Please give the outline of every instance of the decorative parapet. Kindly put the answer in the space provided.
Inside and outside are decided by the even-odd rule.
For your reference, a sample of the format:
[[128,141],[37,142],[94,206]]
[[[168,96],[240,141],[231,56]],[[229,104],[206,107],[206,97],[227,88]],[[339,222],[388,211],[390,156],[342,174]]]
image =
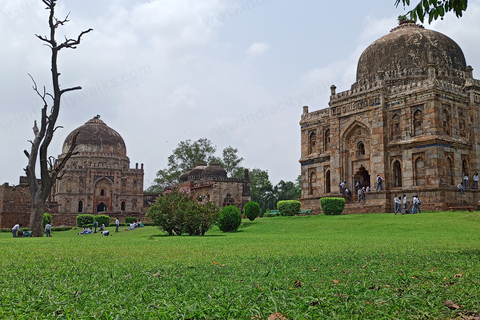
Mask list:
[[318,120],[316,119],[324,117],[328,117],[330,116],[330,112],[329,108],[325,108],[316,111],[307,113],[303,113],[301,117],[301,121],[305,121],[313,119]]

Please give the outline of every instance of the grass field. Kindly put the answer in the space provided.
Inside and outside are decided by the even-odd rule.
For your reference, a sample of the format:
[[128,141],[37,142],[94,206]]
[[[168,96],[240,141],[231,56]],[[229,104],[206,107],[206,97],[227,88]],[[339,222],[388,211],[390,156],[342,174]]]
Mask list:
[[272,313],[280,313],[287,319],[449,319],[472,318],[480,313],[480,212],[426,212],[418,215],[369,214],[359,215],[261,218],[252,222],[244,221],[238,233],[225,234],[215,228],[203,237],[168,237],[152,226],[103,237],[98,234],[78,236],[78,230],[54,232],[52,238],[12,238],[10,233],[0,233],[0,319],[268,319]]

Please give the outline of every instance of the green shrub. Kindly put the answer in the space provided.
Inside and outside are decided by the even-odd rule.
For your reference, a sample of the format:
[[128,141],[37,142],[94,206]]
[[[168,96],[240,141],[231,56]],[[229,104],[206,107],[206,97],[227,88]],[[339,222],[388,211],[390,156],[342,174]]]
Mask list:
[[52,223],[52,215],[48,213],[44,213],[43,220],[43,227],[45,227],[47,223]]
[[230,232],[237,231],[241,223],[241,213],[239,209],[235,206],[231,205],[225,207],[221,210],[219,219],[218,220],[218,225],[220,230],[224,232]]
[[161,229],[170,235],[180,235],[185,232],[191,235],[204,235],[213,225],[217,219],[219,210],[218,207],[209,201],[200,203],[196,197],[188,191],[173,188],[165,192],[162,196],[158,197],[154,204],[147,211],[146,217]]
[[293,216],[299,213],[300,212],[301,204],[299,201],[295,200],[284,200],[282,201],[278,201],[277,206],[277,208],[282,216]]
[[320,203],[323,211],[326,215],[341,215],[345,207],[345,199],[343,198],[335,198],[325,197],[320,199]]
[[249,201],[244,207],[244,215],[251,221],[253,221],[260,215],[261,211],[259,204],[257,202]]
[[110,224],[110,217],[107,215],[97,215],[96,217],[95,215],[95,219],[98,223],[100,227],[103,223],[107,228]]
[[136,222],[137,220],[137,218],[135,217],[126,217],[125,219],[125,223],[128,224],[133,223],[131,222]]
[[95,220],[95,216],[91,214],[81,214],[76,217],[77,226],[80,227],[85,227],[88,225],[92,225]]

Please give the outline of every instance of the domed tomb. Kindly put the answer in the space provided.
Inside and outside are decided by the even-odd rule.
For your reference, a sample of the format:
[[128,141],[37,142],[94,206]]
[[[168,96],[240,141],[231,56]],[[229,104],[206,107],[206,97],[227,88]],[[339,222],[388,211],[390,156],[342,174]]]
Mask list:
[[401,25],[391,30],[390,33],[378,39],[365,49],[359,59],[357,67],[357,81],[364,80],[374,77],[379,73],[398,72],[408,71],[407,74],[421,74],[426,75],[426,70],[429,65],[433,65],[444,70],[446,74],[454,74],[454,70],[465,71],[466,67],[466,63],[464,55],[461,49],[455,41],[441,33],[431,30],[426,29],[412,22],[401,24]]
[[227,178],[227,173],[224,168],[217,163],[211,163],[208,167],[204,169],[203,174],[203,176],[208,177]]
[[87,122],[83,125],[72,131],[67,137],[63,145],[62,152],[63,154],[67,153],[72,144],[74,135],[79,132],[76,141],[76,146],[75,151],[80,154],[85,153],[96,153],[112,155],[122,157],[126,157],[126,146],[124,140],[118,132],[108,126],[97,116]]

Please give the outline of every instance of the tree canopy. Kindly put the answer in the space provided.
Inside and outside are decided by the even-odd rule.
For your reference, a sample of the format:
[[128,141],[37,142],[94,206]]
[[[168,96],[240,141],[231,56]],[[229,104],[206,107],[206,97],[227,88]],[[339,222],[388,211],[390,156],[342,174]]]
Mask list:
[[[430,24],[433,20],[437,20],[438,18],[443,19],[446,13],[450,12],[454,12],[457,17],[462,17],[463,13],[467,8],[467,4],[468,0],[421,0],[414,8],[407,12],[407,16],[412,20],[416,21],[419,20],[423,23],[426,16],[428,16],[428,21]],[[404,7],[410,6],[410,0],[395,0],[395,5],[398,6],[401,2]]]
[[230,146],[226,147],[223,151],[223,158],[215,156],[216,147],[208,138],[201,138],[196,141],[188,140],[179,142],[177,146],[168,158],[168,163],[166,169],[161,169],[157,172],[155,182],[145,191],[155,193],[159,193],[167,187],[179,182],[180,176],[184,173],[198,165],[203,163],[207,164],[218,163],[224,168],[230,177],[236,168],[244,159],[238,156],[238,149]]

